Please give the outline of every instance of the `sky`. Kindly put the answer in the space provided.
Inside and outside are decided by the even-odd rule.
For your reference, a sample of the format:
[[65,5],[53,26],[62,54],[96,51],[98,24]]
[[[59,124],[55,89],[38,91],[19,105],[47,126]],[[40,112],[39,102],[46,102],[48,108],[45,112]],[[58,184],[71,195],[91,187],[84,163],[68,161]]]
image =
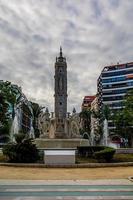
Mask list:
[[63,53],[67,60],[68,92],[68,111],[70,111],[75,107],[78,113],[80,111],[83,97],[87,95],[95,95],[97,90],[97,80],[104,66],[119,63],[129,62],[133,61],[133,0],[18,0],[0,0],[0,80],[9,81],[22,87],[23,92],[29,100],[36,102],[43,106],[48,107],[50,111],[54,111],[54,69],[55,59],[59,54],[59,49],[62,45]]

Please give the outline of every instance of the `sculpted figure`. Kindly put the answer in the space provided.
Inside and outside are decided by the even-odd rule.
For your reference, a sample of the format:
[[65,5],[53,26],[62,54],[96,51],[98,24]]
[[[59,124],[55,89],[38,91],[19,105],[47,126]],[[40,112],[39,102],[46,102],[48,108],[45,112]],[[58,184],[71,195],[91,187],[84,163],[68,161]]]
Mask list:
[[44,114],[42,111],[39,116],[39,125],[41,134],[40,137],[44,138],[48,138],[49,136],[50,121],[49,115],[50,116],[48,109],[47,107]]
[[79,114],[76,113],[76,109],[74,107],[73,112],[70,120],[71,126],[71,137],[73,138],[77,138],[78,137],[79,139],[80,135],[79,129],[80,125],[80,121]]

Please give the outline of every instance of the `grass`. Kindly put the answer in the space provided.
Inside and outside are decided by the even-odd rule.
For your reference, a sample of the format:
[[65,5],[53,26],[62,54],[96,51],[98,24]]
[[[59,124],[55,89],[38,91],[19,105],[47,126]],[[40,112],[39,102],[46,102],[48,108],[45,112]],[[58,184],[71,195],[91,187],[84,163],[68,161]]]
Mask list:
[[[115,154],[111,162],[113,163],[122,162],[133,162],[133,154]],[[98,163],[98,161],[96,159],[87,157],[79,157],[79,155],[76,159],[76,163]]]
[[76,163],[97,163],[97,160],[93,158],[90,158],[77,156],[76,161]]
[[1,151],[0,154],[0,162],[7,162],[7,160],[6,155],[5,157]]
[[133,154],[115,154],[113,158],[113,162],[133,162]]
[[[112,161],[113,162],[117,163],[118,162],[133,162],[133,154],[115,154]],[[81,157],[77,156],[76,159],[76,163],[98,163],[98,161],[96,159],[87,157]],[[7,162],[7,160],[6,155],[5,157],[1,151],[0,154],[0,162]]]

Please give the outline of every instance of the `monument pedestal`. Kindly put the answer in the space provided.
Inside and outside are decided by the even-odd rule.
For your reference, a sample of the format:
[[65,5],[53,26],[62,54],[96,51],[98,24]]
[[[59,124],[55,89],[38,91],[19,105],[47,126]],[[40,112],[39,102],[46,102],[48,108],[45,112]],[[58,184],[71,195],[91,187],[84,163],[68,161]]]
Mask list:
[[44,163],[48,165],[64,165],[64,164],[66,165],[75,164],[75,161],[76,149],[55,149],[57,150],[53,149],[47,149],[45,150],[44,151]]
[[38,149],[39,148],[77,148],[77,146],[87,146],[89,145],[89,141],[86,139],[77,138],[71,139],[47,139],[37,138],[39,139],[35,139],[35,143]]
[[67,138],[67,135],[63,132],[64,133],[60,132],[55,132],[55,134],[54,134],[56,139],[63,139]]

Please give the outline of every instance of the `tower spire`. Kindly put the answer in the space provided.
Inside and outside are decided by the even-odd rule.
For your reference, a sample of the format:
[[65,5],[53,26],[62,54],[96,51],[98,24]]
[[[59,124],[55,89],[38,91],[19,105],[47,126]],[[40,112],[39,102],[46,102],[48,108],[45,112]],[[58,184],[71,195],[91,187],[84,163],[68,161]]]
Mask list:
[[60,45],[60,57],[62,57],[62,47]]

